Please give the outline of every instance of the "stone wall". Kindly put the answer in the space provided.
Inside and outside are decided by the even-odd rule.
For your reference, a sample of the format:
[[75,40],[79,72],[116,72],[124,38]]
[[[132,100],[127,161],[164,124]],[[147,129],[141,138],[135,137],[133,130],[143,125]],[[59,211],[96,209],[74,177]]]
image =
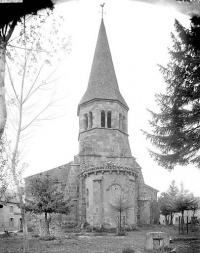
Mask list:
[[84,114],[89,114],[89,112],[92,112],[93,118],[93,128],[96,128],[101,127],[101,111],[104,110],[105,112],[110,111],[112,116],[111,127],[115,129],[120,129],[119,118],[119,114],[123,115],[125,118],[125,122],[124,132],[128,134],[127,119],[127,113],[128,113],[127,109],[118,102],[112,101],[107,101],[104,100],[100,101],[95,101],[82,105],[81,106],[79,116],[79,129],[80,133],[84,132],[85,130]]
[[[72,162],[67,164],[35,175],[25,178],[25,182],[26,188],[28,184],[28,180],[33,177],[38,177],[36,176],[44,177],[48,175],[56,182],[58,182],[58,190],[62,192],[64,195],[64,199],[68,200],[69,199],[73,202],[73,206],[69,215],[62,215],[62,222],[63,224],[67,224],[71,223],[74,224],[78,224],[78,207],[79,187],[79,180],[78,176],[79,172],[79,165],[73,164]],[[29,219],[30,223],[30,227],[31,225],[31,218]],[[30,196],[25,196],[28,197]]]
[[[127,174],[124,172],[102,172],[104,173],[93,174],[87,175],[89,176],[85,178],[86,192],[88,192],[88,201],[86,198],[86,212],[87,222],[95,226],[101,226],[101,225],[113,227],[117,227],[117,217],[119,216],[119,212],[111,206],[118,205],[119,196],[122,196],[122,200],[125,201],[127,200],[130,206],[122,215],[126,217],[127,224],[131,225],[137,223],[136,212],[137,214],[137,194],[135,181],[135,177]],[[118,188],[120,191],[119,193]]]

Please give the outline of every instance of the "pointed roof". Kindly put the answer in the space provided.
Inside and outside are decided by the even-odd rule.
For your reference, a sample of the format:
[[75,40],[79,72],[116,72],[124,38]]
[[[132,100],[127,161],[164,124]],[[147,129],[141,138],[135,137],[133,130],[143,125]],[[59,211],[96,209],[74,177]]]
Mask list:
[[128,109],[128,105],[126,103],[119,90],[118,84],[115,72],[111,54],[108,41],[104,23],[103,18],[102,19],[97,42],[91,71],[88,86],[86,91],[79,104],[79,106],[90,101],[98,99],[113,100],[118,101],[122,104]]

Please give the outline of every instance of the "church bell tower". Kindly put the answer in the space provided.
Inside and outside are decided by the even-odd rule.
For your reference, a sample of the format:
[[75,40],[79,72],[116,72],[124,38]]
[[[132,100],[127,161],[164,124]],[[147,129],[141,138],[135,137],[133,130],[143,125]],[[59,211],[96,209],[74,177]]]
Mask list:
[[128,139],[128,106],[120,92],[115,72],[110,50],[104,23],[102,18],[97,42],[87,89],[78,106],[79,126],[79,154],[82,155],[99,156],[104,160],[110,157],[120,158],[121,157],[131,156],[131,152]]
[[[78,106],[79,128],[79,153],[78,155],[80,167],[79,173],[79,215],[81,224],[86,221],[94,226],[109,226],[116,227],[118,214],[114,212],[112,206],[116,204],[119,197],[126,201],[130,205],[125,215],[127,224],[136,224],[141,214],[139,208],[141,197],[145,195],[144,181],[140,167],[131,153],[128,136],[128,106],[119,89],[105,27],[103,18],[102,17],[97,42],[87,89]],[[146,220],[147,216],[145,212],[143,215]]]

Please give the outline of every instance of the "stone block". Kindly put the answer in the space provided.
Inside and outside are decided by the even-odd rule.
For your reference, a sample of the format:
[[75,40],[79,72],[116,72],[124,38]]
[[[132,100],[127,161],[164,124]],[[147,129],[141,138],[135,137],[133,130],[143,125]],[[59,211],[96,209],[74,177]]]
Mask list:
[[146,234],[146,239],[145,246],[146,250],[160,249],[165,247],[169,247],[170,239],[169,235],[167,233],[161,232],[150,232]]

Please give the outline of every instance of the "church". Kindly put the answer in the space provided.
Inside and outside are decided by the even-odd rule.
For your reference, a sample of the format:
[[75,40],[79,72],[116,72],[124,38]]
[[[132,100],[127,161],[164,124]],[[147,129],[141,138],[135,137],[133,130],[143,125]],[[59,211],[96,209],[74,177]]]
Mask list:
[[87,89],[84,94],[78,105],[77,114],[79,118],[79,132],[78,136],[79,144],[79,151],[72,162],[62,166],[40,173],[41,176],[48,173],[52,177],[57,179],[66,198],[72,200],[74,204],[73,210],[67,217],[68,222],[76,224],[83,224],[86,222],[93,226],[99,226],[116,227],[119,216],[118,208],[121,204],[127,207],[122,210],[126,225],[147,224],[154,222],[154,210],[153,206],[157,201],[157,190],[145,184],[143,177],[141,168],[132,155],[129,143],[128,124],[128,112],[129,108],[119,89],[103,18],[102,17],[92,65]]

